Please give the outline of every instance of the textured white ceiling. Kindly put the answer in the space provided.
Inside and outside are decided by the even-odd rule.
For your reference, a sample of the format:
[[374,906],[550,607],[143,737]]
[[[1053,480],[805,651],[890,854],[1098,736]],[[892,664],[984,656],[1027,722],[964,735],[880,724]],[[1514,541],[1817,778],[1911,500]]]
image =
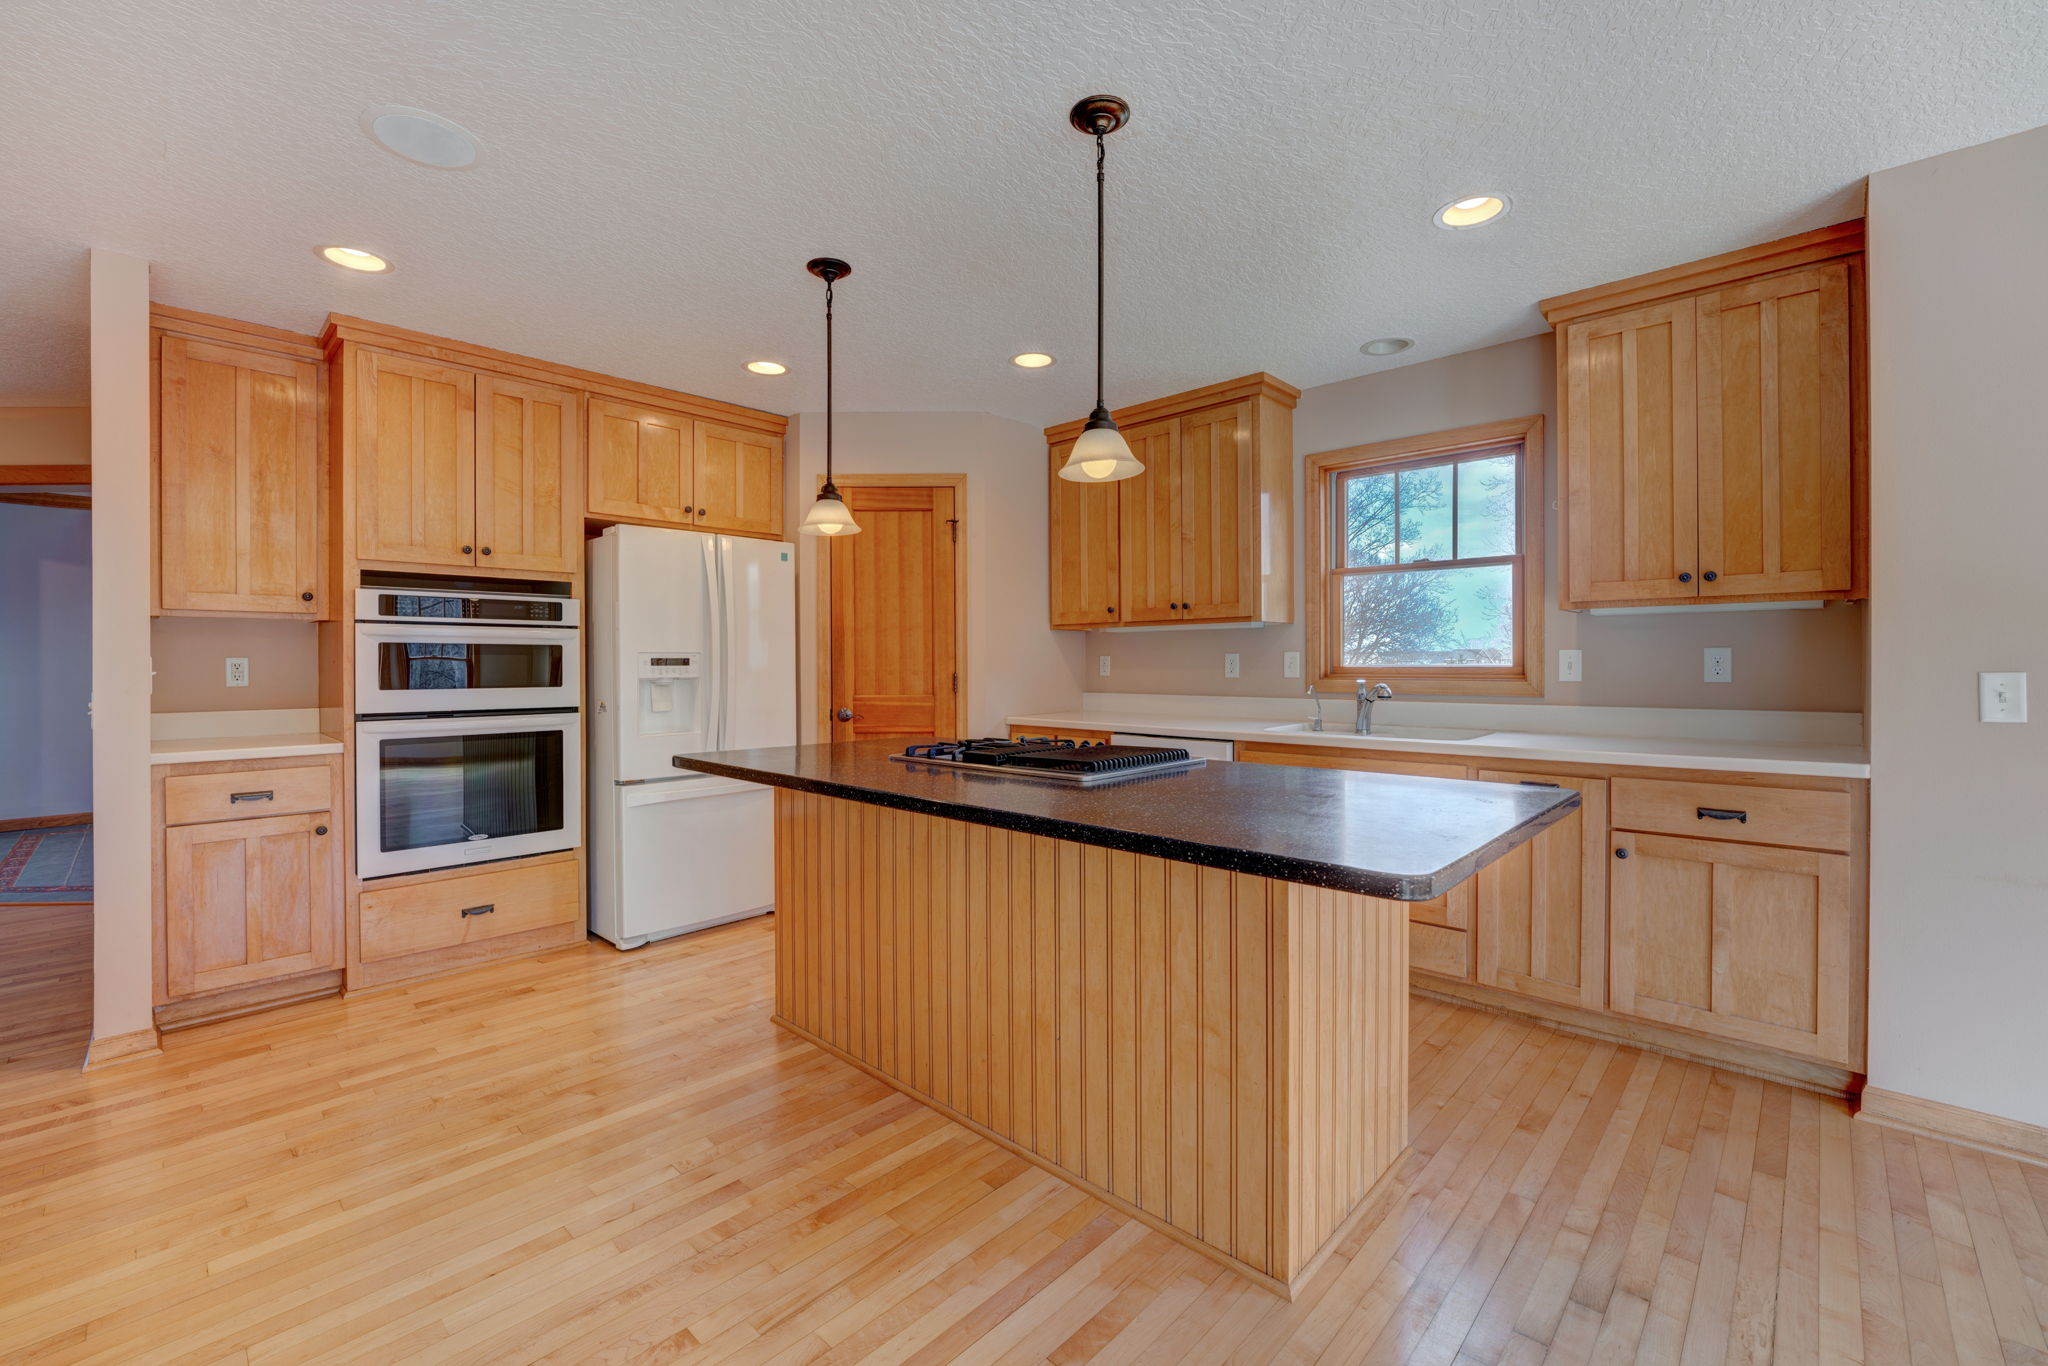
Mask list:
[[[1090,401],[1092,155],[1064,118],[1073,99],[1102,89],[1130,99],[1135,119],[1111,141],[1111,404],[1265,368],[1304,387],[1535,333],[1539,297],[1854,216],[1866,173],[2048,122],[2048,9],[2038,0],[1097,0],[726,0],[348,0],[11,0],[0,22],[0,403],[78,402],[85,396],[83,248],[104,245],[149,257],[161,301],[309,331],[333,309],[785,412],[822,405],[821,285],[801,269],[814,253],[845,255],[856,272],[841,288],[839,401],[846,409],[974,409],[1043,423],[1081,415]],[[437,172],[390,157],[358,131],[358,113],[373,103],[423,106],[478,132],[488,155],[478,170]],[[1512,195],[1511,216],[1478,232],[1434,229],[1433,208],[1475,191]],[[352,277],[314,258],[324,241],[369,247],[397,262],[389,277]],[[1397,361],[1362,358],[1359,343],[1393,333],[1420,341]],[[1022,373],[1006,357],[1024,348],[1053,351],[1056,368]],[[756,379],[740,365],[763,355],[791,364],[788,377]]]

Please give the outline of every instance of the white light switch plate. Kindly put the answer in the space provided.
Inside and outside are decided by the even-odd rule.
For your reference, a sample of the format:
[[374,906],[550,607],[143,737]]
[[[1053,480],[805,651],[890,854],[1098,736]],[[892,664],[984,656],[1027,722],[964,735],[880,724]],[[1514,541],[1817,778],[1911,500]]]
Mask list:
[[1576,682],[1582,680],[1582,651],[1578,649],[1563,649],[1558,651],[1557,678],[1559,682]]
[[249,683],[249,662],[247,658],[229,657],[225,661],[225,681],[227,687],[246,687]]
[[1106,654],[1098,656],[1098,676],[1107,677],[1111,675],[1111,656]]
[[1228,679],[1235,679],[1240,677],[1241,671],[1241,656],[1237,653],[1232,652],[1224,654],[1224,676]]
[[1302,662],[1302,654],[1298,651],[1288,651],[1283,653],[1283,677],[1291,679],[1297,679],[1301,677]]
[[1980,721],[1990,723],[2022,723],[2027,720],[2026,699],[2026,674],[2022,672],[1980,672],[1978,676],[1980,700]]
[[1704,658],[1703,678],[1706,683],[1732,683],[1732,647],[1706,647],[1703,652]]

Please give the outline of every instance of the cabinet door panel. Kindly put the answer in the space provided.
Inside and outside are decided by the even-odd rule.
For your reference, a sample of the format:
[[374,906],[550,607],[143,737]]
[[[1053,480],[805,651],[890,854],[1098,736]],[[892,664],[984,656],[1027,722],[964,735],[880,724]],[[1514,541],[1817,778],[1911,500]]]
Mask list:
[[159,605],[168,611],[232,611],[313,616],[320,612],[320,535],[319,370],[314,362],[179,337],[164,337],[160,350]]
[[1699,556],[1702,597],[1844,591],[1852,587],[1852,441],[1848,263],[1834,262],[1705,294],[1698,300],[1699,428]]
[[1694,302],[1684,298],[1571,324],[1563,334],[1564,471],[1567,520],[1567,598],[1573,604],[1695,598],[1698,592],[1696,443],[1698,422],[1694,352]]
[[1131,428],[1124,433],[1145,471],[1119,485],[1121,621],[1126,624],[1156,623],[1180,619],[1181,584],[1179,423],[1176,418]]
[[470,372],[401,356],[359,352],[359,428],[355,458],[357,555],[364,560],[430,565],[469,565],[474,562],[475,500],[475,376]]
[[337,845],[329,812],[221,822],[172,828],[164,832],[166,986],[172,1000],[342,965],[339,904],[335,894]]
[[480,376],[477,406],[476,510],[477,564],[560,574],[579,572],[582,553],[579,427],[575,392],[491,376]]
[[1063,479],[1057,473],[1072,450],[1072,441],[1051,447],[1049,475],[1049,524],[1050,622],[1056,629],[1112,625],[1119,621],[1119,549],[1118,526],[1121,481],[1101,485]]
[[1541,784],[1578,790],[1583,801],[1579,809],[1476,875],[1477,980],[1483,984],[1565,1004],[1600,1010],[1606,1003],[1606,872],[1607,788],[1605,780],[1482,769],[1474,775],[1482,781]]
[[695,525],[704,530],[768,537],[781,535],[782,439],[765,433],[699,421],[694,424]]
[[1854,1046],[1854,1010],[1862,989],[1850,896],[1850,862],[1848,856],[1617,832],[1611,847],[1628,855],[1612,861],[1611,930],[1613,1007],[1619,1012],[1860,1069]]
[[594,398],[589,402],[588,481],[588,510],[592,515],[629,517],[684,526],[694,526],[694,435],[692,419],[662,410]]
[[1243,620],[1257,615],[1259,583],[1256,522],[1258,494],[1251,449],[1251,404],[1242,402],[1187,415],[1179,418],[1180,542],[1181,620]]

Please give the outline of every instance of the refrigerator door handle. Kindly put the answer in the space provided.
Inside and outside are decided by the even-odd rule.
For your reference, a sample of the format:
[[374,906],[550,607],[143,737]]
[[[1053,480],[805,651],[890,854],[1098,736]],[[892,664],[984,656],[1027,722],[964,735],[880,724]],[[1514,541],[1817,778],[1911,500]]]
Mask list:
[[707,617],[711,626],[713,667],[711,709],[705,728],[707,744],[712,751],[726,748],[731,635],[727,609],[724,538],[711,534],[704,542]]

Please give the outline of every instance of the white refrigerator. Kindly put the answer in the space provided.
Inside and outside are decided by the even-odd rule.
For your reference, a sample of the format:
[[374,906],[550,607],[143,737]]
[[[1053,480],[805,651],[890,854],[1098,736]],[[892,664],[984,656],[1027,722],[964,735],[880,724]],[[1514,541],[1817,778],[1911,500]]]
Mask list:
[[764,786],[677,771],[669,761],[677,754],[796,744],[796,613],[794,549],[786,543],[620,524],[589,543],[585,606],[588,673],[591,930],[622,948],[770,911],[773,897],[772,793]]

